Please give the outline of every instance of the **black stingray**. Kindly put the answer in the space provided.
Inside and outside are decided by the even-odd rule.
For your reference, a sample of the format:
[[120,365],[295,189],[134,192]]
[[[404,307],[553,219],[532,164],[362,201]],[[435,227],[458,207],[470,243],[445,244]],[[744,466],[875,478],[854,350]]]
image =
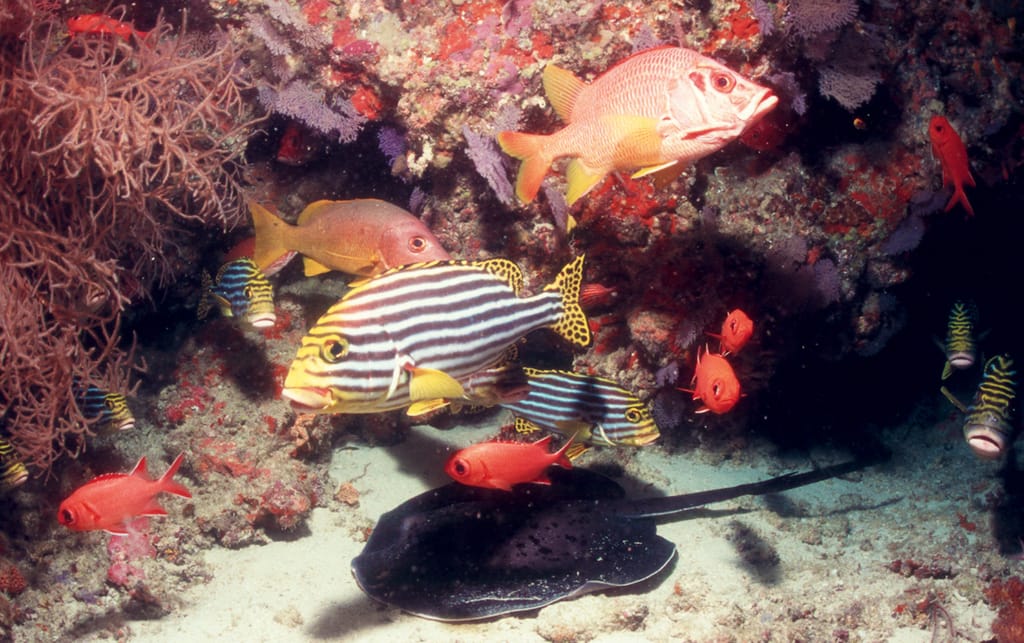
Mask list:
[[353,560],[352,567],[357,584],[371,597],[419,616],[446,621],[474,620],[543,607],[556,601],[607,588],[628,586],[647,580],[665,569],[675,557],[675,545],[657,534],[655,517],[678,515],[700,506],[741,496],[780,492],[847,473],[868,466],[869,461],[853,461],[798,474],[789,474],[760,482],[696,493],[628,500],[623,489],[611,479],[584,469],[551,469],[552,485],[517,485],[512,492],[478,488],[452,483],[414,497],[381,516],[362,553]]

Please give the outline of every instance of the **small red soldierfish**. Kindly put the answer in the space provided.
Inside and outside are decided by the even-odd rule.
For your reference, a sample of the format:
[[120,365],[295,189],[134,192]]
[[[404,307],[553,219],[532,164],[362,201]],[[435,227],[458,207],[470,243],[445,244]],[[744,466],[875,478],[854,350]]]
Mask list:
[[946,118],[940,115],[936,115],[931,118],[929,125],[929,134],[934,156],[940,161],[942,169],[943,188],[954,187],[954,193],[943,211],[949,212],[957,202],[961,203],[969,216],[973,216],[974,212],[963,189],[965,185],[975,187],[976,183],[971,174],[966,147],[962,140]]
[[97,13],[76,16],[68,19],[67,24],[69,31],[72,35],[81,33],[98,34],[113,34],[129,41],[132,35],[142,40],[150,32],[136,31],[131,23],[118,20],[104,14]]
[[614,171],[636,170],[633,178],[655,173],[659,184],[668,184],[689,164],[725,146],[777,105],[779,99],[767,88],[756,84],[713,60],[689,49],[665,46],[642,51],[617,63],[588,85],[568,71],[549,64],[543,72],[543,87],[555,111],[568,125],[551,136],[508,131],[499,132],[497,140],[506,153],[522,160],[515,189],[519,198],[527,204],[534,199],[552,161],[564,156],[574,157],[567,170],[567,203],[571,205]]
[[158,504],[156,497],[162,491],[191,499],[191,493],[182,485],[171,480],[183,461],[184,453],[180,453],[162,477],[156,480],[149,479],[146,469],[146,458],[142,457],[129,474],[117,473],[101,475],[77,489],[61,503],[58,512],[58,522],[75,531],[104,530],[112,534],[122,535],[127,534],[126,524],[139,516],[167,515],[167,511]]
[[565,453],[574,440],[569,440],[558,451],[551,453],[548,448],[553,436],[549,435],[533,443],[505,442],[485,442],[473,445],[454,453],[445,465],[445,472],[455,480],[465,485],[511,491],[513,485],[523,483],[551,484],[546,472],[550,465],[557,464],[567,469],[573,468]]
[[728,314],[722,326],[720,334],[706,333],[710,336],[719,339],[721,343],[720,353],[724,354],[737,353],[748,341],[753,334],[754,324],[750,317],[740,309],[735,309]]
[[693,399],[700,399],[703,404],[695,413],[712,412],[716,414],[724,414],[733,408],[741,396],[741,388],[738,380],[729,362],[721,354],[709,354],[706,348],[703,357],[698,349],[697,365],[693,379],[694,389],[678,389],[693,394]]

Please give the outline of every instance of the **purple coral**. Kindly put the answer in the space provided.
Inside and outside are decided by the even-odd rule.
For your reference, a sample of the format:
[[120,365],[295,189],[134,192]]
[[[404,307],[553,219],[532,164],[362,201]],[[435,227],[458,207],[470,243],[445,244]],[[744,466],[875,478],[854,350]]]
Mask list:
[[467,126],[463,126],[462,130],[467,142],[467,154],[473,162],[477,171],[488,183],[498,198],[504,205],[511,206],[514,200],[513,187],[508,178],[503,156],[494,142],[492,138],[484,136],[473,131]]
[[795,31],[800,35],[806,37],[825,31],[834,30],[852,21],[857,14],[858,9],[856,0],[792,0],[787,11],[787,15]]
[[339,142],[353,142],[367,119],[346,99],[335,99],[332,106],[327,104],[323,93],[298,80],[294,80],[278,92],[266,86],[259,90],[259,99],[268,109],[294,118],[325,134],[337,133]]

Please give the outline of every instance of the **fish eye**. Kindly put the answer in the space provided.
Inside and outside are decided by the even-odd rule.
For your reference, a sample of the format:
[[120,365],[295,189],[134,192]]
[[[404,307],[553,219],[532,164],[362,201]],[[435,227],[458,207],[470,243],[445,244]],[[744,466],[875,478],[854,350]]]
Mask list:
[[469,465],[467,461],[461,458],[458,458],[453,461],[452,469],[455,474],[459,476],[463,476],[468,475],[470,469]]
[[112,411],[115,409],[116,405],[115,401],[109,397],[104,399],[104,404],[107,409]]
[[414,236],[409,239],[408,244],[409,250],[416,253],[423,252],[427,247],[427,242],[425,238],[421,236]]
[[635,408],[628,408],[625,412],[625,419],[631,423],[636,424],[640,422],[643,418],[643,413],[639,409]]
[[712,394],[716,399],[720,396],[722,388],[721,383],[716,381],[712,386]]
[[335,339],[329,339],[323,343],[320,352],[320,358],[329,363],[335,363],[341,360],[347,355],[349,347],[348,341],[340,336]]
[[253,294],[253,290],[251,286],[245,286],[243,289],[243,296],[248,299],[251,299]]
[[68,509],[63,509],[60,513],[59,518],[60,524],[69,525],[75,523],[75,516],[74,512]]
[[714,72],[711,78],[713,87],[717,90],[723,93],[728,93],[732,91],[736,84],[736,80],[732,75],[721,72]]

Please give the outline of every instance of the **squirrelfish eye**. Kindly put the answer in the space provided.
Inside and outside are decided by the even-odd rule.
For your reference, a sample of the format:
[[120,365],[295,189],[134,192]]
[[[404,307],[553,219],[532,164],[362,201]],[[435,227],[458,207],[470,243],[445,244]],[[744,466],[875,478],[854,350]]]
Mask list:
[[323,360],[329,363],[335,363],[341,360],[347,355],[349,348],[349,344],[347,340],[341,337],[337,337],[325,341],[321,347],[320,356]]
[[408,244],[409,250],[416,253],[423,252],[427,247],[427,242],[425,238],[421,236],[414,236],[409,239]]
[[461,458],[458,458],[453,462],[452,469],[455,474],[460,476],[464,476],[468,474],[470,468],[468,462]]
[[720,382],[716,381],[712,386],[712,394],[716,399],[720,396],[722,387]]
[[732,91],[736,84],[735,76],[722,72],[716,72],[711,75],[712,86],[717,90],[723,93],[728,93]]
[[61,509],[59,516],[59,520],[62,524],[67,525],[72,525],[75,521],[75,516],[74,512],[68,509]]

